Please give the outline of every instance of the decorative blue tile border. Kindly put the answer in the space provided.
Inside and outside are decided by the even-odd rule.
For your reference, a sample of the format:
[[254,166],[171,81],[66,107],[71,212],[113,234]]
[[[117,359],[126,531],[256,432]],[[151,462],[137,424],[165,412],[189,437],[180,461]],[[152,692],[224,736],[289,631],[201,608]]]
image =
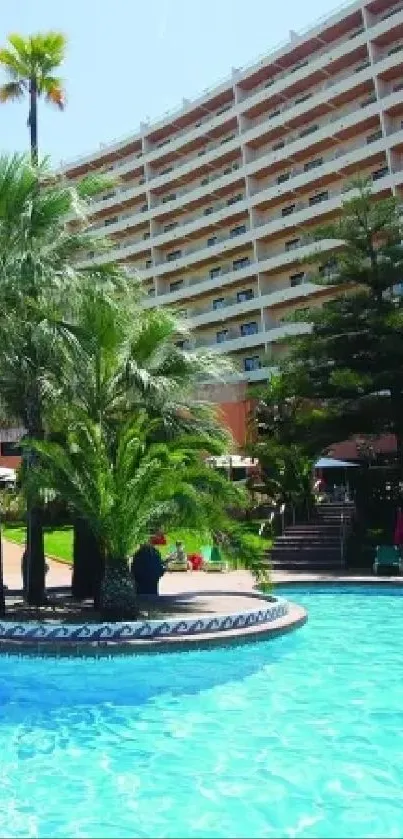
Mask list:
[[[44,622],[36,621],[18,622],[4,621],[0,622],[0,641],[56,641],[86,643],[94,642],[167,639],[204,634],[217,633],[248,628],[272,622],[288,614],[288,602],[283,598],[270,598],[270,602],[264,607],[246,612],[209,616],[196,616],[186,619],[156,620],[108,623],[78,624],[65,624],[51,620]],[[259,599],[265,599],[262,594]]]

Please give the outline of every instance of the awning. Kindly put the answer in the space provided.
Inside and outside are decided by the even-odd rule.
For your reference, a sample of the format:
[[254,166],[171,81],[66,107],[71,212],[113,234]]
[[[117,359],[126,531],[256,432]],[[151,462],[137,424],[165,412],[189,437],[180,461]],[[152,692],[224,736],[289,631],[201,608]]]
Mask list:
[[249,457],[244,457],[237,455],[223,455],[221,456],[212,456],[206,459],[208,463],[212,464],[217,468],[244,468],[246,469],[257,465],[257,461]]
[[345,469],[343,468],[358,467],[359,464],[331,458],[322,457],[315,463],[314,468],[317,469],[336,468]]
[[0,481],[16,481],[16,471],[13,469],[4,467],[0,467]]

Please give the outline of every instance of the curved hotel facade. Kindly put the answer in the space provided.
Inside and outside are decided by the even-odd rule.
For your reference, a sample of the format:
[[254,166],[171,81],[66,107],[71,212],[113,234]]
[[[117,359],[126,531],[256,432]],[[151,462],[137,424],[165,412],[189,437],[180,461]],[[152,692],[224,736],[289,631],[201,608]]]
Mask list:
[[[291,311],[322,303],[331,296],[331,289],[313,284],[309,264],[301,261],[312,251],[307,239],[317,224],[332,219],[340,209],[349,179],[358,174],[370,176],[376,195],[401,194],[403,186],[403,2],[375,0],[347,5],[302,35],[291,33],[289,43],[243,70],[234,70],[227,80],[153,124],[144,124],[130,137],[67,164],[64,168],[70,178],[80,177],[90,170],[113,172],[119,183],[93,203],[93,230],[111,236],[115,257],[140,276],[146,293],[145,306],[172,306],[188,317],[194,345],[231,354],[237,372],[219,393],[210,392],[210,397],[219,403],[239,443],[244,437],[249,384],[265,380],[286,351],[289,336],[309,329],[309,324],[282,322]],[[323,272],[327,270],[324,241]]]

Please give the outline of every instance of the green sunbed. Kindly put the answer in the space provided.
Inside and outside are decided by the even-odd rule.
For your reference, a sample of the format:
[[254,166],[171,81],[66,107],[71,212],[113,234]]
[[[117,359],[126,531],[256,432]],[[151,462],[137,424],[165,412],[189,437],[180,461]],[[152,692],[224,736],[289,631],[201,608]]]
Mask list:
[[374,573],[378,573],[379,569],[392,568],[397,568],[400,574],[403,572],[403,562],[400,550],[397,546],[381,545],[376,547],[376,554],[373,566]]

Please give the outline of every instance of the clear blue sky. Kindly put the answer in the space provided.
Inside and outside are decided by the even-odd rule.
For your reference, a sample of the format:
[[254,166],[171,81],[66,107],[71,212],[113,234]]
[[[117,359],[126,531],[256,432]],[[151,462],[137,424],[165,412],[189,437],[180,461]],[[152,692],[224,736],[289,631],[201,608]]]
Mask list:
[[[290,29],[299,30],[331,12],[338,0],[201,0],[49,0],[16,0],[2,4],[0,20],[0,43],[4,44],[10,31],[25,34],[52,29],[62,30],[68,38],[67,58],[61,72],[67,86],[67,110],[62,114],[45,105],[40,108],[39,139],[41,151],[50,154],[54,164],[97,149],[101,142],[107,143],[134,132],[142,119],[159,117],[167,110],[179,105],[183,97],[192,98],[228,75],[231,68],[246,65],[287,38]],[[25,149],[28,142],[26,123],[27,103],[0,106],[0,148],[2,152]]]

